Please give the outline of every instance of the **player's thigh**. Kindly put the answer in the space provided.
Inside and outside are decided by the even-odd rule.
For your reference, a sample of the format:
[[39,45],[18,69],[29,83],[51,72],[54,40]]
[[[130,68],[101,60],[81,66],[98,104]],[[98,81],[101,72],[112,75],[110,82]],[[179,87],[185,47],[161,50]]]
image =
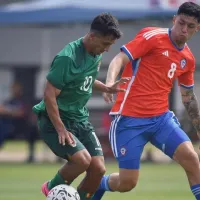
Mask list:
[[120,116],[116,116],[114,120],[112,121],[109,134],[109,138],[111,145],[112,150],[114,155],[118,162],[119,168],[121,169],[138,170],[140,167],[140,160],[144,147],[149,140],[149,136],[146,131],[148,125],[146,126],[147,125],[140,126],[140,119],[136,119],[129,117]]
[[151,140],[151,143],[162,151],[171,158],[173,159],[173,156],[175,152],[179,145],[187,141],[190,141],[189,137],[187,135],[180,127],[180,125],[177,119],[173,113],[172,112],[168,112],[166,115],[157,131],[154,135]]
[[77,137],[80,141],[85,147],[91,156],[91,157],[95,156],[99,156],[100,157],[99,160],[102,160],[103,154],[102,148],[99,140],[92,125],[89,121],[85,121],[77,124],[78,134],[76,135]]
[[106,170],[105,167],[103,152],[102,147],[98,138],[92,125],[89,121],[85,121],[78,124],[79,126],[79,136],[77,136],[83,144],[89,153],[91,157],[91,162],[89,167],[87,171],[89,175],[94,175],[96,178],[97,179],[101,178],[104,174]]
[[196,172],[199,171],[199,159],[198,155],[193,146],[191,142],[190,141],[186,141],[186,142],[181,143],[177,148],[174,153],[173,158],[173,159],[181,165],[184,169],[188,171],[192,171]]
[[[41,137],[43,140],[48,146],[52,151],[54,154],[64,159],[65,159],[69,160],[74,154],[84,149],[85,149],[84,145],[80,142],[78,138],[74,135],[73,136],[76,142],[76,146],[67,145],[67,144],[63,146],[63,145],[59,143],[58,136],[58,135],[49,118],[44,115],[40,115],[38,118],[38,126]],[[73,134],[73,130],[68,130],[71,131]],[[66,128],[68,129],[67,126]]]

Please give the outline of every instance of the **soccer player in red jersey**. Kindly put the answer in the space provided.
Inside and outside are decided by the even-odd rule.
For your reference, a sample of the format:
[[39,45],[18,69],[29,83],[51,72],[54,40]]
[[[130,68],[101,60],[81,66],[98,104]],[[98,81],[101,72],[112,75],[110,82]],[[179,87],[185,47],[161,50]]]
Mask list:
[[[173,112],[169,111],[168,104],[168,96],[173,84],[174,79],[178,79],[183,103],[188,112],[199,137],[200,137],[200,115],[196,98],[193,90],[194,84],[195,59],[186,42],[200,29],[200,6],[191,2],[185,2],[179,8],[177,14],[173,20],[173,27],[170,29],[165,28],[149,27],[142,29],[133,40],[121,47],[121,51],[112,61],[109,67],[107,78],[107,85],[113,84],[122,67],[125,66],[121,77],[127,77],[131,76],[131,80],[124,86],[126,93],[118,93],[116,100],[110,113],[114,117],[111,124],[109,138],[114,155],[118,162],[119,169],[119,173],[114,173],[108,176],[104,176],[98,189],[92,200],[100,200],[105,191],[113,191],[126,192],[132,190],[136,185],[138,181],[141,155],[143,151],[144,146],[149,142],[180,164],[185,171],[192,191],[196,199],[200,200],[200,170],[199,159],[187,134],[181,129],[178,121]],[[106,101],[112,101],[112,97],[108,94],[103,94]]]

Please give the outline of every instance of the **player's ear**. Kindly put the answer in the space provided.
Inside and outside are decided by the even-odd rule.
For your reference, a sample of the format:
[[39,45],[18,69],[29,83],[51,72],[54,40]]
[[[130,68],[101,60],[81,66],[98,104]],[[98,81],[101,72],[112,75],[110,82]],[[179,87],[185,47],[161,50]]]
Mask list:
[[89,33],[89,37],[91,40],[94,36],[94,33],[92,32]]
[[94,40],[96,36],[94,32],[90,32],[89,36],[90,40]]

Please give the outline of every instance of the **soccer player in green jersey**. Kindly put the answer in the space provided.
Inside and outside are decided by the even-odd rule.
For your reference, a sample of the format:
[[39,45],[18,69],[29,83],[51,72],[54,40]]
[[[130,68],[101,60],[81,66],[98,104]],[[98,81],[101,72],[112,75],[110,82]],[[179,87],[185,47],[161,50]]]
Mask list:
[[38,104],[33,107],[33,111],[38,115],[38,125],[41,136],[44,141],[56,155],[69,161],[57,172],[57,174],[50,180],[42,185],[42,191],[46,197],[50,190],[57,185],[62,184],[71,184],[73,180],[77,178],[80,174],[86,171],[86,175],[78,187],[78,190],[81,200],[92,199],[93,194],[97,189],[101,179],[105,172],[104,160],[101,146],[93,128],[88,119],[88,111],[85,106],[92,94],[92,87],[102,92],[113,93],[124,90],[119,88],[119,85],[127,81],[128,78],[121,79],[109,87],[96,79],[99,69],[103,52],[108,51],[110,47],[115,41],[121,37],[121,32],[116,18],[109,14],[104,13],[97,16],[93,21],[89,32],[83,37],[66,45],[55,57],[51,65],[51,67],[46,77],[47,81],[44,93],[44,99]]

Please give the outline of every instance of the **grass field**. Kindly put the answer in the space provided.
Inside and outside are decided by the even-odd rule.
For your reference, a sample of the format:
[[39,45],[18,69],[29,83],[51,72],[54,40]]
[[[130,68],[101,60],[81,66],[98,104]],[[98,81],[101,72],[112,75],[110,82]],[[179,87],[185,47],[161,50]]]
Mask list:
[[[141,169],[140,180],[138,185],[136,189],[128,193],[121,194],[119,193],[107,193],[103,199],[108,200],[122,200],[120,199],[129,200],[185,200],[193,200],[194,198],[190,191],[188,185],[187,180],[183,171],[178,165],[174,164],[164,164],[160,165],[156,164],[142,164]],[[40,192],[40,187],[43,182],[50,179],[57,171],[60,165],[56,164],[26,164],[4,163],[0,163],[0,200],[43,200],[45,199]],[[112,172],[117,170],[116,163],[107,163],[107,173]],[[73,183],[74,188],[77,186],[78,180]]]

